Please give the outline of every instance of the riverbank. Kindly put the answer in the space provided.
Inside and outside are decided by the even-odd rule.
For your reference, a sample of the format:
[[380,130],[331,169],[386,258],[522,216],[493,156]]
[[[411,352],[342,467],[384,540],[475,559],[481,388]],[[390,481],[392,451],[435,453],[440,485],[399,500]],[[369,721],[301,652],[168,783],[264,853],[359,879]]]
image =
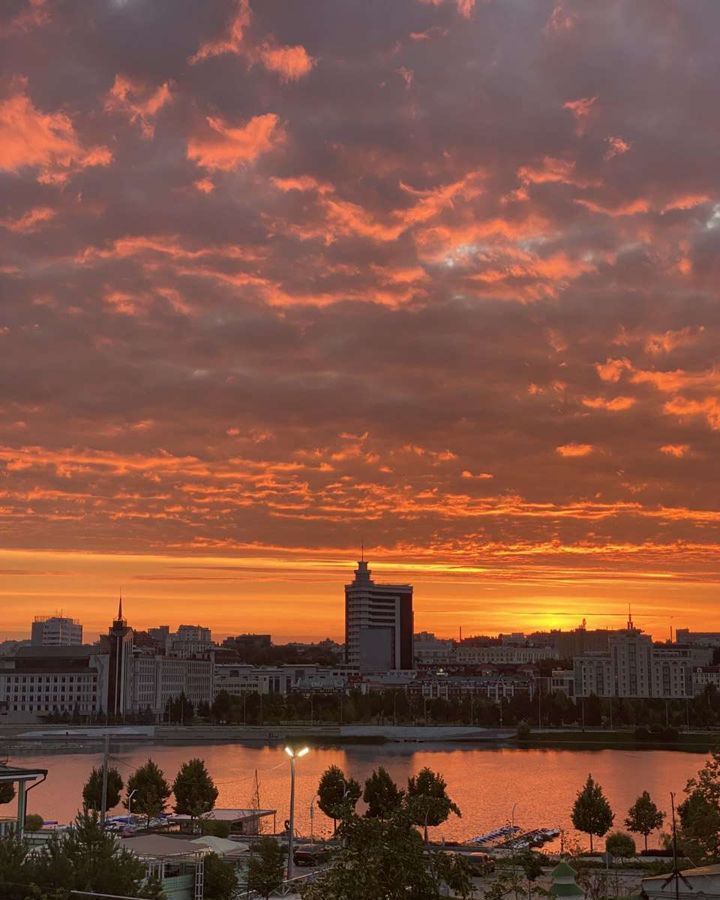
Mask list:
[[669,738],[658,735],[636,734],[635,730],[582,729],[545,729],[534,730],[513,742],[515,746],[537,749],[592,749],[673,750],[693,752],[707,752],[720,746],[720,731],[716,730],[679,732]]
[[114,745],[130,745],[142,743],[175,744],[218,744],[227,743],[266,746],[285,742],[289,740],[305,742],[320,746],[336,746],[347,744],[421,743],[473,743],[506,744],[515,738],[515,729],[488,729],[466,726],[319,725],[299,724],[258,726],[228,725],[200,725],[182,726],[168,725],[104,726],[38,725],[0,725],[0,749],[35,749],[40,746],[46,750],[101,746],[108,734]]
[[635,733],[634,729],[564,728],[536,729],[519,738],[514,728],[484,728],[460,725],[341,725],[294,723],[268,726],[198,724],[185,726],[173,725],[125,725],[103,726],[59,725],[0,725],[0,752],[31,752],[39,748],[49,751],[100,747],[108,734],[113,745],[162,744],[168,745],[233,743],[254,746],[271,746],[289,741],[301,741],[317,746],[404,744],[454,744],[516,747],[520,749],[593,749],[674,750],[692,752],[706,752],[720,745],[720,730],[680,732],[669,737]]

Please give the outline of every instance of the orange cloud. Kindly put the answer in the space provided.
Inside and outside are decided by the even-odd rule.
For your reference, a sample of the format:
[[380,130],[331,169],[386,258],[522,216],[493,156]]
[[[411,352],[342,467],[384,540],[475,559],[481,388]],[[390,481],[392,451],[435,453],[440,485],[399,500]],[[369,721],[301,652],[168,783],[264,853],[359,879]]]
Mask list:
[[220,38],[203,43],[189,61],[192,65],[210,58],[226,54],[242,56],[251,64],[258,62],[271,72],[278,74],[283,82],[295,81],[309,74],[316,62],[302,45],[280,46],[272,36],[256,46],[252,40],[247,38],[247,32],[252,20],[252,12],[248,0],[238,0],[232,16]]
[[199,179],[193,182],[193,186],[199,191],[206,194],[211,193],[214,189],[214,184],[211,179],[206,178],[202,178],[204,179]]
[[624,202],[617,205],[600,204],[586,199],[576,199],[573,201],[589,210],[589,211],[614,217],[629,216],[648,212],[650,208],[648,201],[642,198],[637,199]]
[[660,447],[660,452],[678,458],[684,457],[690,449],[688,444],[667,444]]
[[582,400],[583,405],[589,408],[596,409],[601,409],[609,411],[624,411],[632,407],[636,402],[635,398],[624,396],[619,396],[614,398],[608,399],[600,397],[587,397]]
[[25,92],[25,83],[19,83],[22,88],[0,102],[0,170],[15,172],[27,167],[40,169],[39,180],[52,183],[65,181],[73,172],[86,167],[108,165],[113,158],[107,146],[85,147],[78,136],[71,120],[64,112],[44,113],[37,109]]
[[10,231],[17,233],[31,233],[36,231],[48,222],[57,216],[57,210],[47,207],[37,207],[30,210],[21,216],[15,219],[4,219],[0,220],[0,226]]
[[665,412],[679,417],[694,416],[703,416],[712,430],[720,430],[720,400],[713,396],[698,400],[676,397],[666,402],[663,408]]
[[587,97],[565,102],[563,108],[569,110],[574,117],[576,134],[581,137],[586,131],[598,97],[595,96],[591,97]]
[[203,43],[189,61],[192,65],[203,60],[228,53],[237,54],[241,51],[245,31],[250,24],[252,16],[248,0],[238,0],[234,13],[227,26],[225,32],[220,38]]
[[258,53],[260,59],[265,68],[280,75],[282,81],[286,82],[299,80],[310,72],[314,65],[314,61],[302,45],[290,46],[276,46],[266,42],[259,48]]
[[259,156],[267,152],[284,140],[284,134],[276,114],[268,113],[253,117],[245,125],[233,126],[218,117],[207,117],[206,121],[209,129],[202,134],[190,138],[187,147],[187,157],[200,166],[211,171],[230,171],[241,165],[255,161]]
[[117,73],[114,83],[105,100],[105,110],[109,112],[117,112],[125,116],[131,123],[140,125],[141,131],[145,138],[151,139],[154,134],[154,124],[153,120],[159,111],[171,101],[172,97],[169,81],[156,88],[150,87],[139,81]]
[[628,359],[624,358],[622,359],[607,359],[605,363],[598,363],[595,368],[599,376],[603,381],[610,382],[618,382],[625,372],[633,369],[632,365]]
[[676,197],[664,206],[661,211],[663,214],[675,210],[687,210],[708,202],[712,199],[710,194],[683,194]]
[[662,353],[668,353],[678,347],[687,346],[696,342],[704,331],[704,327],[694,328],[689,326],[679,330],[669,330],[663,333],[648,335],[644,343],[644,347],[647,352],[654,355],[658,355]]
[[583,457],[592,453],[595,449],[593,445],[581,443],[571,443],[566,444],[555,447],[556,453],[565,458]]
[[523,185],[553,183],[560,183],[582,187],[596,186],[599,182],[581,177],[576,174],[576,165],[574,161],[555,157],[545,156],[539,164],[530,164],[520,167],[517,171],[517,177]]
[[631,144],[620,137],[615,136],[606,138],[608,148],[604,155],[604,160],[610,160],[616,156],[625,154],[630,150]]
[[0,25],[0,38],[25,33],[48,24],[52,20],[45,0],[28,0],[28,4],[4,25]]

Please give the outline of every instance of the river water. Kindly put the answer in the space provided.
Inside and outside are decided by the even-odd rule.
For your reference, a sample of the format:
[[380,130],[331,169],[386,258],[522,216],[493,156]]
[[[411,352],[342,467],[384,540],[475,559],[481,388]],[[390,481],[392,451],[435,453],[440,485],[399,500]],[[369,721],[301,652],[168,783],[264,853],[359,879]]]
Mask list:
[[[603,788],[615,813],[615,827],[622,827],[628,809],[640,792],[647,789],[660,808],[669,811],[671,790],[681,794],[687,780],[704,764],[705,754],[659,750],[574,750],[497,748],[441,744],[386,744],[316,748],[297,762],[296,801],[297,830],[301,834],[329,835],[332,825],[314,803],[319,777],[333,763],[361,782],[378,766],[383,764],[397,782],[404,786],[408,777],[427,766],[444,774],[450,795],[461,808],[462,818],[452,817],[443,825],[431,831],[436,839],[463,840],[513,820],[522,827],[559,827],[571,834],[570,812],[577,792],[590,772]],[[281,746],[263,747],[227,744],[174,746],[150,744],[112,749],[112,761],[126,781],[131,771],[150,757],[158,763],[171,783],[182,762],[196,756],[203,759],[219,790],[217,807],[250,808],[257,773],[261,807],[276,808],[279,829],[289,812],[289,761]],[[29,810],[59,821],[70,821],[79,806],[83,784],[93,766],[101,765],[102,754],[82,751],[69,753],[25,754],[13,757],[13,765],[38,765],[50,769],[47,781],[29,793]],[[651,845],[657,845],[656,836],[651,836]]]

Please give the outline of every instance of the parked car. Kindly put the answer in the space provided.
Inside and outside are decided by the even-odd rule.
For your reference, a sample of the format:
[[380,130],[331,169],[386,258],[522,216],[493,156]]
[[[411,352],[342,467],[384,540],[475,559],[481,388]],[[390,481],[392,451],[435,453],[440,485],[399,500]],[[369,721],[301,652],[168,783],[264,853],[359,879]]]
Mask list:
[[495,870],[495,861],[492,857],[485,853],[476,851],[460,854],[466,862],[472,876],[481,876],[489,874]]
[[299,867],[310,867],[319,865],[327,861],[331,852],[322,845],[309,844],[307,845],[301,845],[294,849],[293,856],[294,864]]

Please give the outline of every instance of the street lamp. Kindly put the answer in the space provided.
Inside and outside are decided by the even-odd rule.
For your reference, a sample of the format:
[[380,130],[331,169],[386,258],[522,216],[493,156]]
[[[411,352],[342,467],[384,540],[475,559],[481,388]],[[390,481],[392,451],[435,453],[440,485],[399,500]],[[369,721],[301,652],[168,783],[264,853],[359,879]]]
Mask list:
[[296,760],[306,755],[309,751],[309,747],[306,746],[300,749],[296,749],[290,746],[286,746],[285,751],[290,758],[291,772],[290,806],[289,819],[288,851],[287,872],[287,877],[289,881],[293,876],[293,849],[294,827],[294,810],[295,788],[295,772]]
[[132,814],[132,800],[133,796],[137,793],[137,789],[133,789],[128,795],[128,814],[131,818]]

